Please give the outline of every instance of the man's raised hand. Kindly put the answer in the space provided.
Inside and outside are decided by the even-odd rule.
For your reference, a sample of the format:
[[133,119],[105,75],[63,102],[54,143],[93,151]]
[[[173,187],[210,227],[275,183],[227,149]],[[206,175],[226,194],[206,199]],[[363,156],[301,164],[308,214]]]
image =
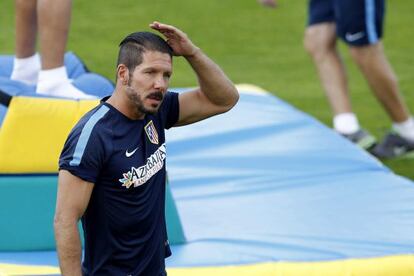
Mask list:
[[175,56],[191,57],[195,55],[199,50],[199,48],[195,46],[185,33],[177,28],[171,25],[165,24],[155,21],[149,25],[152,29],[156,30],[165,36],[167,42],[173,50]]

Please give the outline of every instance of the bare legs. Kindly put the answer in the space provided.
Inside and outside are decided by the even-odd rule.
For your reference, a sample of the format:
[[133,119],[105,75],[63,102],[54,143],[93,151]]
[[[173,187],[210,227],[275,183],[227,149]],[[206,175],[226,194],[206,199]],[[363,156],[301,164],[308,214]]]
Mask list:
[[[305,33],[304,46],[311,56],[315,64],[323,87],[327,96],[334,115],[345,113],[351,113],[352,111],[349,95],[345,68],[336,47],[335,23],[322,23],[309,26]],[[350,46],[350,51],[353,59],[365,77],[376,97],[383,106],[393,122],[399,123],[408,120],[410,116],[408,109],[401,96],[399,90],[396,76],[384,53],[382,42],[376,44],[358,47]]]
[[36,9],[37,1],[17,0],[15,2],[16,15],[15,13],[16,36],[16,40],[15,42],[16,48],[15,50],[17,58],[26,58],[34,55],[36,51],[37,18]]
[[370,86],[376,97],[389,115],[393,122],[402,122],[408,120],[410,116],[406,105],[405,104],[399,91],[397,78],[383,51],[383,46],[381,42],[377,43],[377,44],[360,47],[350,47],[350,51],[354,61],[358,66]]
[[[372,148],[376,139],[365,131],[361,130],[356,116],[352,111],[348,89],[346,71],[336,46],[337,37],[335,23],[325,22],[309,26],[305,32],[304,45],[314,61],[320,80],[328,99],[334,115],[334,129],[354,142],[365,148]],[[382,43],[379,42],[375,44],[362,46],[348,46],[352,57],[367,81],[377,99],[382,105],[393,122],[392,128],[398,135],[390,134],[372,150],[376,156],[387,158],[397,156],[414,149],[414,122],[399,91],[398,82],[394,72],[385,55]]]
[[71,15],[71,11],[72,1],[70,0],[59,1],[53,0],[38,0],[37,9],[40,39],[40,48],[42,65],[42,69],[45,70],[55,68],[62,66],[64,61],[63,59],[68,38]]
[[[71,84],[64,66],[64,55],[66,47],[70,24],[72,0],[15,0],[16,12],[15,16],[16,26],[16,56],[11,79],[21,81],[31,85],[37,85],[36,92],[40,94],[81,99],[93,97],[84,93]],[[36,52],[36,45],[37,31],[39,31],[40,52],[41,62]]]
[[348,89],[346,73],[344,65],[338,52],[336,46],[336,31],[334,23],[322,23],[308,27],[305,33],[304,46],[311,56],[313,60],[323,87],[329,101],[331,107],[335,115],[352,112],[351,105],[348,94]]

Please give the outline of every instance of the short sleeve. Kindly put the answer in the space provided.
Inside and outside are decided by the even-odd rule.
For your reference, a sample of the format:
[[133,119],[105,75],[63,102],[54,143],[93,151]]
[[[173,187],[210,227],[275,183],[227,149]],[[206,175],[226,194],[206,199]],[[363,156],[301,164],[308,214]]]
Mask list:
[[173,126],[177,123],[179,116],[179,103],[178,96],[179,94],[175,92],[167,92],[164,98],[164,99],[163,103],[161,107],[160,114],[164,123],[164,128],[167,129],[171,128]]
[[62,150],[59,161],[59,169],[67,170],[77,177],[89,182],[95,183],[104,164],[105,156],[108,156],[109,145],[104,142],[110,139],[105,139],[106,133],[95,116],[96,113],[86,120],[81,120],[74,128],[69,135]]

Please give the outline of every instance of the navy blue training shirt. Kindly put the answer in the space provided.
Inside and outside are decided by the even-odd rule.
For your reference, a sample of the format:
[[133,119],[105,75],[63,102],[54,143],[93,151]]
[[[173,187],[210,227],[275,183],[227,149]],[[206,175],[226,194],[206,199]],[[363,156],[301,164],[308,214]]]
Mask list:
[[167,92],[157,115],[147,115],[141,120],[132,120],[125,116],[112,106],[104,102],[83,116],[70,133],[60,157],[59,168],[68,171],[82,179],[95,184],[88,207],[82,218],[85,241],[85,252],[82,267],[83,275],[165,275],[165,258],[170,255],[167,237],[164,212],[166,175],[165,163],[166,159],[165,130],[177,123],[179,112],[178,93]]

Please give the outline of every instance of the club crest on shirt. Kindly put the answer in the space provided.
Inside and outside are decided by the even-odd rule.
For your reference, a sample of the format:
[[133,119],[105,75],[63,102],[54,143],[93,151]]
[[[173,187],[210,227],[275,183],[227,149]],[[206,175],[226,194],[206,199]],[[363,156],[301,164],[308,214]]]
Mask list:
[[158,134],[156,129],[152,120],[151,121],[147,123],[147,124],[144,128],[148,138],[152,144],[158,144],[159,143]]

